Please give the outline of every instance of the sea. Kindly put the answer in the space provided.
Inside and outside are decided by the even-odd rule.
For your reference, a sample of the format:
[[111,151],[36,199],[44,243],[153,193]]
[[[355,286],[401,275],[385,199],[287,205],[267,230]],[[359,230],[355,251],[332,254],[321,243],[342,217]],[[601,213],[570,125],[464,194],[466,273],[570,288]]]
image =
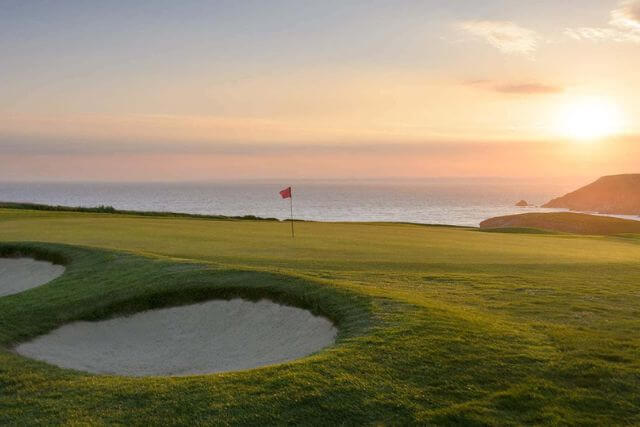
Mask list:
[[[485,219],[497,216],[529,212],[557,212],[562,210],[539,208],[542,204],[590,182],[590,180],[570,179],[448,178],[427,178],[421,179],[319,180],[269,180],[239,181],[118,183],[110,182],[0,182],[0,201],[27,202],[57,205],[91,207],[105,205],[127,210],[160,211],[237,216],[251,215],[282,219],[289,219],[291,212],[290,200],[281,198],[278,191],[291,185],[293,189],[292,207],[295,219],[323,221],[405,222],[427,224],[446,224],[464,226],[477,226]],[[520,200],[526,200],[532,207],[522,208],[514,206]]]

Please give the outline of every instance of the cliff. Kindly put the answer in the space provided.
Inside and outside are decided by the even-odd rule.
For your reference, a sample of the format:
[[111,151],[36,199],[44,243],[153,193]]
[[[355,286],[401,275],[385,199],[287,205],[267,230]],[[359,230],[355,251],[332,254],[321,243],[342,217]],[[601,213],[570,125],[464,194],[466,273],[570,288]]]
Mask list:
[[575,191],[553,200],[542,206],[546,208],[564,208],[572,210],[608,214],[640,215],[640,174],[627,174],[623,175],[618,175],[602,177],[596,181]]

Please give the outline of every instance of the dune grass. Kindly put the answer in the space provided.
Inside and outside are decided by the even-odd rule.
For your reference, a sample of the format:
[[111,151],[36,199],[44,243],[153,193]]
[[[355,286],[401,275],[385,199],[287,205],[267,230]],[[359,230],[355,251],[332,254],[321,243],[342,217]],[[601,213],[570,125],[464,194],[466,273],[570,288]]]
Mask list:
[[[499,425],[530,423],[603,425],[640,423],[640,239],[635,236],[582,236],[566,234],[480,233],[471,229],[398,224],[298,223],[295,239],[290,239],[286,222],[237,221],[132,215],[0,209],[0,253],[54,253],[69,264],[64,275],[47,285],[0,299],[0,424],[76,423],[173,424],[215,423],[220,424],[402,424],[417,423]],[[95,319],[144,309],[240,295],[249,298],[265,297],[311,308],[330,317],[341,327],[337,345],[296,362],[242,372],[179,378],[130,378],[92,375],[61,369],[11,353],[11,346],[74,319]]]

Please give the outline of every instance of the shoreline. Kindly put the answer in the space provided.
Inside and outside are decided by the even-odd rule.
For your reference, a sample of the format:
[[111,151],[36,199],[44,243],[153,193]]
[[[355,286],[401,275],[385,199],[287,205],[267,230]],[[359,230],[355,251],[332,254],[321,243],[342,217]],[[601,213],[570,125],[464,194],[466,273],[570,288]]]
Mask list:
[[[117,209],[110,205],[88,206],[77,206],[55,205],[27,202],[14,202],[0,201],[0,209],[29,210],[56,212],[94,213],[107,214],[140,216],[220,220],[260,221],[279,222],[285,223],[291,220],[268,217],[262,217],[254,215],[237,215],[203,214],[169,211],[153,211],[122,209]],[[436,227],[449,227],[467,229],[481,229],[480,223],[476,226],[455,224],[437,223],[427,223],[407,221],[377,221],[323,220],[294,219],[295,222],[330,223],[338,224],[342,223],[353,224],[400,224]],[[545,212],[541,214],[564,213],[562,212],[635,221],[640,221],[640,215],[616,215],[577,211],[566,209],[555,209],[551,212]],[[527,208],[522,208],[522,213],[509,216],[528,214]],[[496,218],[503,216],[486,217],[482,222]]]

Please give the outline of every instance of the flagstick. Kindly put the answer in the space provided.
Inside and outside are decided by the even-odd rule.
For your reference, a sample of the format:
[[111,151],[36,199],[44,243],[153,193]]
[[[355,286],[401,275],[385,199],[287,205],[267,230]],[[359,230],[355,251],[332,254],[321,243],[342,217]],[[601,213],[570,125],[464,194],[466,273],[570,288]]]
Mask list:
[[291,235],[293,239],[294,237],[294,224],[292,203],[293,197],[293,193],[291,190],[290,200],[291,218]]

